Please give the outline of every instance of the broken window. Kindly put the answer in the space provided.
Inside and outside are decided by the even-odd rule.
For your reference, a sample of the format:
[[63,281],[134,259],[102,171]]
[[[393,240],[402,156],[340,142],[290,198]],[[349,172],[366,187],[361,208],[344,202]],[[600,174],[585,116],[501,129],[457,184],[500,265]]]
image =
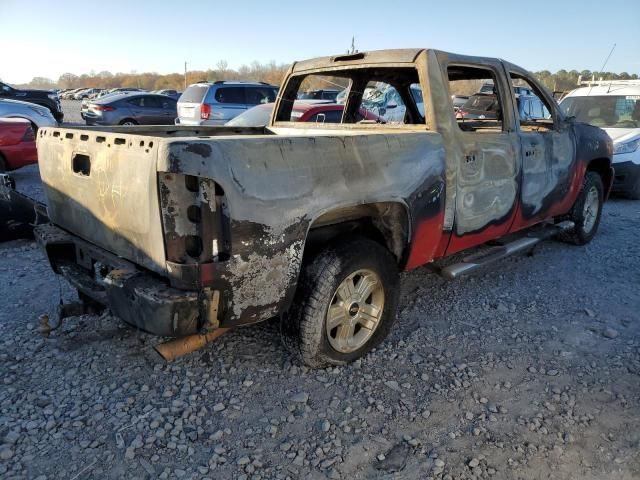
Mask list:
[[295,76],[291,78],[282,94],[282,100],[275,121],[296,121],[307,104],[328,101],[317,99],[316,92],[337,92],[334,102],[344,106],[343,110],[324,116],[323,123],[318,119],[317,123],[373,124],[396,125],[425,125],[425,108],[417,70],[412,68],[375,67],[377,68],[356,68],[331,72],[331,75],[311,74]]
[[495,72],[491,69],[471,66],[463,66],[457,65],[448,67],[449,90],[451,96],[468,96],[467,100],[455,113],[457,123],[461,130],[482,133],[493,133],[503,131],[503,108],[500,89],[497,81]]
[[551,114],[551,107],[545,96],[541,94],[539,88],[524,77],[514,73],[509,73],[513,87],[513,93],[521,129],[525,131],[530,130],[549,129],[553,129],[553,120]]

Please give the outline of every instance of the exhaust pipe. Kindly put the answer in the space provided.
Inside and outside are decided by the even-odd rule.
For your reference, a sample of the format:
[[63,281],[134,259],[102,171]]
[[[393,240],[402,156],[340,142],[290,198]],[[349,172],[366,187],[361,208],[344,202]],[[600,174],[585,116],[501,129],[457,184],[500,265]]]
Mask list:
[[180,357],[199,349],[212,342],[224,334],[230,328],[219,328],[211,332],[204,334],[196,334],[171,340],[160,344],[154,347],[157,352],[165,361],[170,362],[175,360]]

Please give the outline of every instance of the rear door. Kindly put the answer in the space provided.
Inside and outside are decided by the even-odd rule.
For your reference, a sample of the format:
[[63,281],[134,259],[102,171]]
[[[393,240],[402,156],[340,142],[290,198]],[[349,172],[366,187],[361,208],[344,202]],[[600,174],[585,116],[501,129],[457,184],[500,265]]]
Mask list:
[[149,102],[146,101],[147,96],[138,96],[126,100],[127,105],[131,113],[132,118],[140,125],[149,125],[153,124],[153,116],[150,107],[146,106]]
[[204,101],[211,105],[211,118],[218,123],[223,124],[247,110],[248,107],[246,95],[247,87],[235,86],[220,86],[217,88],[212,88]]
[[172,110],[169,105],[171,99],[158,95],[150,95],[144,97],[144,107],[145,115],[148,117],[150,124],[157,125],[173,124],[175,119],[175,108]]
[[160,106],[158,122],[159,125],[173,125],[177,116],[177,102],[174,98],[168,97],[164,98],[158,97],[160,101]]
[[449,81],[450,95],[472,95],[480,90],[483,84],[492,83],[496,91],[495,98],[498,103],[493,117],[467,119],[457,118],[453,130],[452,158],[457,165],[455,188],[454,219],[453,230],[447,253],[451,253],[474,246],[504,235],[509,232],[517,208],[520,161],[520,148],[518,135],[515,131],[515,117],[511,98],[501,64],[494,60],[485,60],[481,63],[476,63],[467,57],[452,56],[447,70]]

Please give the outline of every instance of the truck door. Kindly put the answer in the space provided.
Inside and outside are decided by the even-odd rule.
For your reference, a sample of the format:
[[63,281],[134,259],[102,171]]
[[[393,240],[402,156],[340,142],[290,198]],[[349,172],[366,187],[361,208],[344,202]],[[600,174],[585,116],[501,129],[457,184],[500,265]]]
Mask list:
[[522,169],[519,208],[512,228],[514,231],[567,211],[574,196],[570,195],[577,173],[575,154],[575,144],[573,130],[563,126],[558,117],[557,105],[528,74],[515,66],[505,65],[508,71],[511,91],[520,90],[529,91],[529,95],[513,95],[518,108],[516,121],[521,147]]
[[481,63],[467,62],[463,59],[460,64],[453,58],[447,67],[450,95],[469,95],[469,99],[455,114],[455,123],[452,127],[449,161],[455,163],[455,204],[452,234],[447,250],[448,254],[480,244],[509,232],[517,208],[519,175],[520,171],[519,138],[514,128],[515,122],[512,99],[502,65],[497,61],[488,60]]

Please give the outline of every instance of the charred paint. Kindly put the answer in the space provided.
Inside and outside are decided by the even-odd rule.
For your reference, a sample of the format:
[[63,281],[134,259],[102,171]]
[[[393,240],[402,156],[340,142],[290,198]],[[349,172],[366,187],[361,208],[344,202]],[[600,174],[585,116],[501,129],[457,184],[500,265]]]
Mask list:
[[[276,122],[268,128],[245,129],[217,128],[141,128],[138,135],[116,127],[98,133],[86,128],[88,142],[60,134],[60,129],[43,129],[39,137],[40,165],[53,222],[74,233],[73,243],[81,237],[112,253],[105,260],[129,259],[134,264],[132,277],[114,277],[111,300],[122,317],[145,328],[160,325],[178,335],[207,323],[205,310],[215,312],[222,327],[260,321],[284,311],[293,299],[309,230],[317,219],[344,220],[342,212],[370,211],[381,213],[370,222],[381,230],[390,247],[411,269],[438,256],[490,240],[548,215],[565,213],[571,208],[588,162],[594,158],[609,158],[612,153],[601,146],[599,136],[577,125],[577,152],[551,135],[531,136],[532,161],[522,163],[520,137],[514,117],[506,119],[504,132],[479,136],[460,131],[452,114],[445,81],[446,62],[453,60],[503,68],[500,60],[457,56],[429,50],[406,50],[372,53],[351,62],[322,59],[296,64],[288,75],[309,71],[329,73],[338,68],[361,66],[416,68],[423,91],[426,111],[424,125],[296,125]],[[91,158],[91,177],[68,171],[72,154],[79,152]],[[204,292],[217,292],[218,305],[205,305]],[[390,223],[381,206],[393,205]],[[201,249],[188,248],[192,241],[201,242]],[[408,221],[399,221],[397,212],[405,213]]]

